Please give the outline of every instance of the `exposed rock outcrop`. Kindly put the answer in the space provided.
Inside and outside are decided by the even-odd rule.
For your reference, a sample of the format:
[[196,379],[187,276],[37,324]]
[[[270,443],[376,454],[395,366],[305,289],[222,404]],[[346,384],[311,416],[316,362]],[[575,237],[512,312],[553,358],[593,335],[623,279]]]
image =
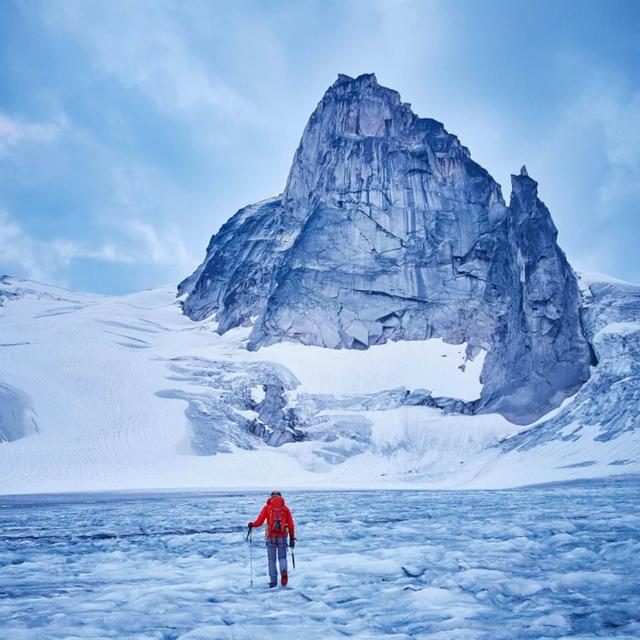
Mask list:
[[470,157],[469,151],[439,121],[417,117],[395,91],[379,86],[373,73],[355,78],[341,75],[329,89],[307,123],[282,195],[242,209],[211,239],[203,265],[178,288],[186,296],[184,312],[195,320],[215,315],[221,334],[234,326],[253,324],[250,349],[285,340],[336,348],[364,349],[391,340],[422,340],[437,336],[454,343],[468,342],[470,359],[483,349],[488,352],[482,376],[485,386],[477,408],[484,411],[497,410],[513,421],[526,424],[551,409],[588,379],[591,354],[579,320],[580,298],[576,279],[556,241],[557,232],[546,207],[537,197],[537,184],[524,169],[512,179],[512,202],[506,207],[498,183]]
[[[583,385],[572,401],[555,415],[535,426],[505,441],[503,448],[507,450],[517,449],[524,451],[556,441],[574,442],[583,438],[587,441],[604,442],[615,440],[626,433],[640,430],[640,416],[637,411],[640,404],[640,286],[600,277],[586,276],[582,280],[585,304],[582,313],[585,330],[594,348],[594,354],[597,364],[589,381]],[[635,460],[633,454],[620,447],[619,458],[609,463],[621,467]]]

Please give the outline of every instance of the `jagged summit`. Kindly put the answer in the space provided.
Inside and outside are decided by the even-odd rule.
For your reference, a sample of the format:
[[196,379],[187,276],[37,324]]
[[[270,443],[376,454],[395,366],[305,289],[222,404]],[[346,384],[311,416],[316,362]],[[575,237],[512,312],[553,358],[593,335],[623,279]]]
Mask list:
[[[337,78],[329,90],[335,86],[349,84],[353,85],[358,84],[366,84],[379,86],[375,73],[364,73],[354,78],[346,74],[339,73]],[[393,90],[389,89],[387,90],[391,91]]]
[[333,348],[363,349],[389,341],[440,338],[455,344],[466,343],[469,359],[487,351],[483,374],[484,389],[476,410],[498,409],[514,421],[527,422],[547,412],[588,378],[590,357],[579,319],[579,294],[575,277],[556,241],[556,231],[548,211],[537,195],[537,184],[524,169],[512,179],[512,198],[507,208],[499,186],[486,170],[472,160],[467,148],[437,120],[417,117],[396,91],[379,85],[373,73],[354,78],[342,74],[329,88],[306,124],[282,195],[239,210],[210,241],[204,263],[179,286],[185,313],[195,320],[215,315],[220,333],[239,325],[253,325],[250,341],[252,349],[284,340]]
[[[374,73],[362,74],[354,78],[344,74],[338,74],[337,80],[328,88],[319,104],[326,100],[338,99],[363,100],[370,99],[375,96],[387,101],[391,104],[398,105],[402,104],[400,93],[395,90],[381,85],[380,86]],[[410,108],[409,104],[404,105]]]

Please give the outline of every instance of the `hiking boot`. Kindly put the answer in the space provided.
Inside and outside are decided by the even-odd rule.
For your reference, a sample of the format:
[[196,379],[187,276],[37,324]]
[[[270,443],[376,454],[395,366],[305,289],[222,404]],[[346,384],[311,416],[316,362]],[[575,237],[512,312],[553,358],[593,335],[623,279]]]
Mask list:
[[287,570],[283,570],[281,574],[281,584],[283,587],[287,585],[288,581],[288,577]]
[[273,588],[277,587],[277,583],[269,583],[269,588]]

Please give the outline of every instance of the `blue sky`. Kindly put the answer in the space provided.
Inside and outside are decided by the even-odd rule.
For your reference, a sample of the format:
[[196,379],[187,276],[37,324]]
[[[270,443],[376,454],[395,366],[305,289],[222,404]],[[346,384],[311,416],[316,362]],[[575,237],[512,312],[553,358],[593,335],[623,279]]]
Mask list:
[[441,120],[502,185],[507,200],[510,192],[509,176],[525,162],[558,226],[560,243],[577,269],[603,272],[640,283],[640,3],[634,0],[526,2],[373,0],[300,2],[148,2],[3,1],[0,6],[0,271],[95,292],[122,293],[179,281],[199,263],[212,233],[241,206],[281,192],[305,121],[337,74],[375,72],[381,84],[397,89],[419,115]]

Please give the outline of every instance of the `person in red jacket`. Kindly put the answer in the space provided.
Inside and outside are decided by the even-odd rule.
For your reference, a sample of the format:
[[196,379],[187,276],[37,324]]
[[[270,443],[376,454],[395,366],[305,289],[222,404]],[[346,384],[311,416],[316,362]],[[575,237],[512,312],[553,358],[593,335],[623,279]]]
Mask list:
[[293,518],[290,510],[286,505],[279,491],[273,491],[256,520],[247,524],[249,529],[262,526],[266,519],[267,526],[265,533],[270,581],[269,587],[277,587],[276,549],[281,573],[281,586],[286,586],[288,581],[287,568],[287,536],[292,549],[295,545],[295,528]]

